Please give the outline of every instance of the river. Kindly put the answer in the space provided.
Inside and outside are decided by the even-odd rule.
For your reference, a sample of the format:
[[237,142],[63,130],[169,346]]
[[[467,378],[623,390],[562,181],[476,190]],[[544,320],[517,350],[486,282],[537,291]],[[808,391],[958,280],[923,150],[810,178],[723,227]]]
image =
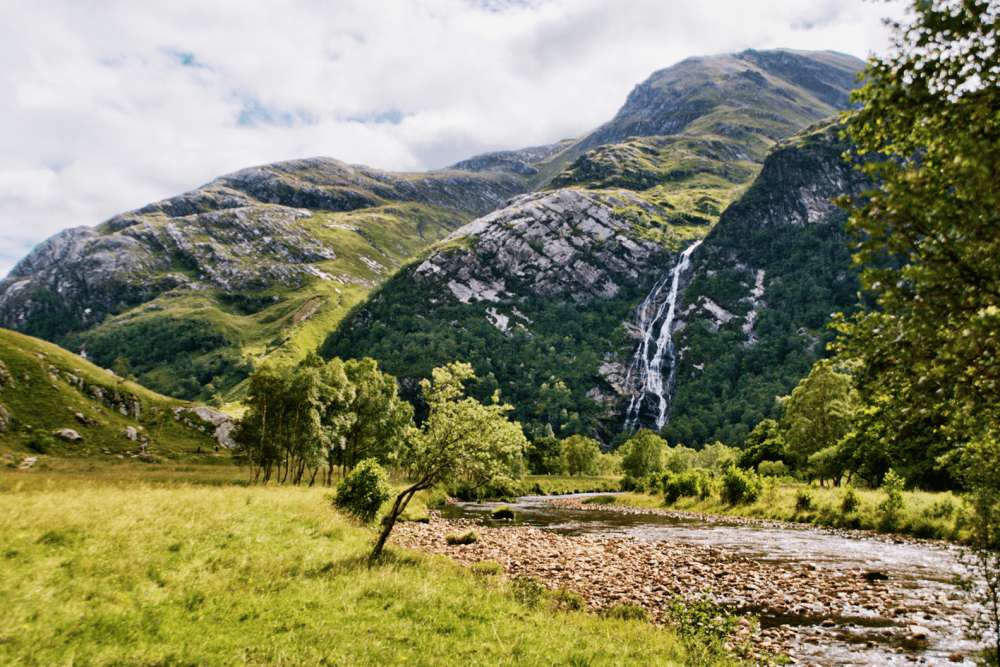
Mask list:
[[[728,558],[750,563],[749,573],[767,578],[805,573],[822,583],[826,574],[842,582],[816,600],[789,600],[778,591],[752,600],[735,589],[745,589],[743,580],[736,587],[718,586],[712,591],[716,600],[736,611],[757,614],[764,632],[780,637],[797,664],[834,665],[969,664],[976,645],[965,636],[968,620],[975,611],[954,581],[963,571],[957,549],[948,545],[776,523],[751,523],[679,513],[662,514],[619,511],[612,507],[560,505],[567,500],[530,495],[508,505],[517,511],[517,522],[491,520],[490,513],[498,504],[461,503],[448,506],[441,513],[446,520],[470,520],[502,530],[517,526],[535,527],[549,533],[588,539],[622,538],[648,547],[650,543],[668,553],[685,547],[706,549],[705,554],[723,553]],[[867,603],[873,596],[854,598],[851,588],[856,586],[859,592],[875,587],[882,605]],[[697,559],[700,550],[684,552]],[[844,579],[844,572],[861,575]],[[580,500],[588,494],[570,497]]]

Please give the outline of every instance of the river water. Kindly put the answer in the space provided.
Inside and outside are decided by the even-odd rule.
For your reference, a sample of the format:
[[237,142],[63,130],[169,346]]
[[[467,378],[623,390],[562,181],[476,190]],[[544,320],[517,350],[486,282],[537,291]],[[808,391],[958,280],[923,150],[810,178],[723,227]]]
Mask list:
[[[977,645],[966,637],[968,622],[974,611],[955,581],[964,571],[957,549],[948,545],[900,540],[783,524],[747,525],[724,519],[681,514],[624,513],[602,509],[573,509],[553,504],[550,497],[528,496],[504,505],[516,509],[518,523],[565,535],[619,537],[709,546],[775,566],[791,568],[857,568],[884,574],[900,604],[896,614],[880,616],[862,608],[842,608],[836,615],[803,613],[775,615],[760,609],[738,610],[758,614],[762,627],[791,626],[802,631],[801,639],[792,652],[799,664],[844,665],[974,664],[970,657]],[[474,519],[490,526],[511,525],[488,516],[497,503],[458,503],[442,510],[444,519]],[[929,631],[926,643],[900,640],[916,625]]]

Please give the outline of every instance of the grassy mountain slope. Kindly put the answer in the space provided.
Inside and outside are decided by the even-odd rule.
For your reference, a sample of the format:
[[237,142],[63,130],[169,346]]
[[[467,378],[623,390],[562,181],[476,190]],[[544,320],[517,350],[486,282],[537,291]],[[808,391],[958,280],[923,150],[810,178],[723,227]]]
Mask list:
[[344,313],[417,251],[526,188],[527,178],[510,170],[473,171],[454,169],[418,174],[394,174],[324,159],[307,159],[247,169],[216,180],[199,189],[113,218],[97,227],[66,230],[40,245],[0,283],[0,324],[86,352],[106,367],[122,356],[143,384],[182,398],[230,398],[239,394],[238,385],[254,365],[267,357],[293,361],[313,349]]
[[669,424],[664,429],[670,441],[698,445],[717,440],[737,445],[760,419],[777,416],[776,396],[787,394],[810,369],[833,334],[825,327],[832,312],[851,310],[857,302],[858,280],[851,266],[849,239],[845,230],[846,213],[831,203],[837,195],[861,192],[865,181],[840,157],[847,146],[837,138],[838,127],[826,125],[799,134],[775,148],[751,189],[725,213],[693,257],[676,341],[681,357]]
[[[28,455],[44,455],[82,457],[127,457],[140,453],[141,441],[149,439],[146,458],[190,458],[200,450],[207,453],[215,451],[214,427],[187,410],[197,406],[157,394],[133,382],[121,380],[109,372],[53,344],[5,329],[0,329],[0,454],[8,465]],[[59,429],[73,429],[83,438],[78,442],[70,442],[53,435]],[[135,429],[136,440],[132,440],[125,434],[128,428]],[[173,412],[179,408],[186,410],[179,416]]]

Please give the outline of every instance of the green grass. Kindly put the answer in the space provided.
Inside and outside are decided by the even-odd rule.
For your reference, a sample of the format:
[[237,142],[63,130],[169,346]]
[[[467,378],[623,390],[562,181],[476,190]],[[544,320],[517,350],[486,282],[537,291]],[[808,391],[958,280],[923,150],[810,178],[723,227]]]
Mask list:
[[[847,492],[845,488],[811,486],[798,482],[781,482],[766,479],[764,493],[754,503],[731,506],[721,502],[717,492],[705,499],[694,497],[679,498],[674,504],[666,504],[662,495],[630,493],[615,496],[615,503],[637,507],[674,509],[702,513],[799,522],[831,527],[885,531],[925,538],[961,541],[966,537],[968,531],[966,508],[960,496],[951,492],[906,491],[903,495],[904,506],[897,526],[891,530],[883,525],[883,514],[878,507],[886,497],[881,490],[854,489],[860,504],[855,511],[845,513],[842,508],[844,496]],[[807,509],[796,508],[797,494],[806,489],[811,496],[811,507]]]
[[670,632],[641,622],[529,607],[517,602],[501,579],[480,576],[442,559],[394,550],[386,563],[369,570],[363,562],[374,534],[347,522],[331,509],[327,489],[117,485],[95,482],[72,487],[0,492],[0,542],[4,576],[0,580],[0,665],[384,665],[388,664],[469,665],[719,664]]
[[[201,457],[209,460],[218,455],[213,452],[215,443],[212,438],[173,419],[172,409],[193,404],[163,396],[132,382],[122,381],[95,365],[50,343],[0,328],[0,360],[13,380],[0,386],[0,402],[13,416],[12,427],[0,435],[0,454],[40,455],[40,465],[59,457],[97,457],[109,462],[105,449],[113,455],[138,448],[138,444],[126,439],[123,432],[126,427],[132,426],[147,434],[151,441],[149,452],[159,458],[198,458],[199,447],[204,453]],[[96,399],[90,392],[90,388],[99,388],[107,395],[133,396],[142,404],[142,414],[137,418],[125,415]],[[84,439],[78,443],[66,443],[51,436],[52,431],[61,428],[75,429]],[[90,422],[82,424],[74,415],[78,411]],[[83,384],[73,384],[76,377]]]

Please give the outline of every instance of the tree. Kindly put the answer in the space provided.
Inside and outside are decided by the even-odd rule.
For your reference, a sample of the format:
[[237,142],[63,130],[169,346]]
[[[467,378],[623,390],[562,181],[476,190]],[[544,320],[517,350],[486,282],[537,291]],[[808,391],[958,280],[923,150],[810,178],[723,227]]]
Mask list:
[[529,469],[533,474],[561,474],[563,463],[560,441],[554,437],[543,436],[533,440],[526,452],[526,458]]
[[850,428],[857,406],[857,399],[850,375],[839,368],[833,360],[823,359],[815,363],[808,376],[802,380],[789,396],[783,398],[784,414],[781,423],[788,452],[797,466],[804,466],[811,455],[824,449],[836,445]]
[[857,437],[873,441],[870,449],[889,452],[894,467],[911,481],[927,486],[950,486],[955,480],[956,451],[998,429],[1000,391],[1000,203],[1000,55],[995,43],[1000,15],[995,0],[944,0],[936,2],[913,1],[911,23],[895,26],[894,46],[887,55],[870,60],[856,98],[861,107],[846,117],[847,132],[854,145],[853,158],[877,186],[851,202],[850,226],[856,237],[855,260],[864,266],[862,284],[879,308],[839,323],[841,354],[862,361],[857,379],[860,394],[871,411]]
[[744,447],[739,459],[739,467],[756,470],[762,461],[779,461],[787,463],[787,457],[785,441],[778,422],[772,418],[759,421],[745,440]]
[[561,441],[562,456],[564,461],[564,469],[571,475],[597,475],[599,461],[601,454],[599,443],[594,439],[580,435],[573,435]]
[[623,472],[627,475],[635,479],[662,472],[664,468],[664,457],[668,442],[649,429],[641,429],[622,445],[622,457],[621,464]]
[[358,360],[347,360],[343,365],[347,380],[353,385],[354,395],[345,408],[354,416],[344,430],[340,448],[334,452],[338,463],[347,469],[351,469],[360,459],[373,456],[383,464],[391,463],[407,428],[412,422],[413,410],[411,405],[399,397],[396,379],[387,373],[381,372],[376,361],[368,357]]
[[428,406],[428,417],[420,430],[412,429],[401,459],[415,480],[396,496],[369,559],[372,564],[378,559],[397,520],[415,494],[439,484],[457,480],[480,486],[507,481],[528,444],[520,425],[506,418],[512,407],[495,401],[487,405],[465,395],[464,384],[476,378],[470,364],[454,362],[433,370],[431,379],[421,380],[421,393]]

